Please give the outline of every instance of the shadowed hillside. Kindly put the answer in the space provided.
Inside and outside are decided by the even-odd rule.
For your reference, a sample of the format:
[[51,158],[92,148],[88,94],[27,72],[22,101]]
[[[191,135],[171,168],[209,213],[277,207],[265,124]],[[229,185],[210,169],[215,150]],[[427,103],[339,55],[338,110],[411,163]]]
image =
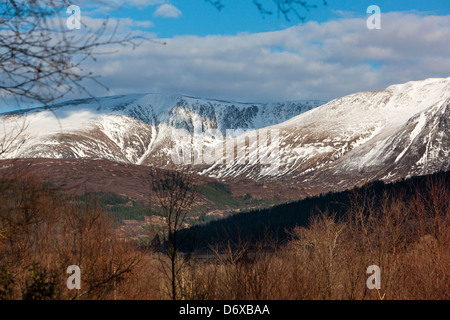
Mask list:
[[288,239],[290,230],[297,226],[306,226],[314,214],[327,211],[334,214],[338,217],[343,217],[354,204],[363,205],[362,201],[367,201],[368,197],[375,208],[382,206],[386,197],[395,195],[405,201],[417,195],[426,194],[427,187],[432,183],[438,181],[448,186],[450,185],[450,172],[442,172],[431,175],[414,177],[394,183],[385,183],[379,180],[354,189],[336,193],[328,193],[277,206],[271,208],[240,213],[221,220],[211,222],[205,225],[193,227],[182,231],[193,235],[195,239],[184,248],[187,249],[205,250],[211,245],[216,245],[229,242],[236,243],[249,242],[253,243],[263,240],[268,237],[282,242]]

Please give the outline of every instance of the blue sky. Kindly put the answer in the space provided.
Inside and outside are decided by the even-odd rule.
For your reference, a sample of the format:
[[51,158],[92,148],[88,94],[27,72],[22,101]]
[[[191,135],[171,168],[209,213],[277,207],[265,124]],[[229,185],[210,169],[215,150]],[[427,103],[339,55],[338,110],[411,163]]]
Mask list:
[[[225,6],[220,12],[203,0],[110,0],[103,5],[94,0],[79,0],[73,2],[81,7],[82,29],[70,31],[81,38],[93,32],[109,17],[109,26],[105,35],[106,40],[118,22],[117,35],[137,34],[156,41],[146,41],[136,48],[117,46],[101,49],[111,53],[98,56],[96,61],[88,60],[82,64],[83,72],[92,72],[104,86],[91,82],[84,84],[91,94],[97,96],[143,93],[182,94],[193,96],[247,102],[263,102],[306,99],[331,100],[356,92],[383,89],[393,84],[429,78],[450,78],[450,0],[372,0],[368,1],[328,0],[328,6],[322,6],[322,0],[309,0],[318,4],[318,8],[302,13],[306,19],[302,24],[294,15],[289,22],[282,16],[275,15],[262,17],[251,0],[221,0]],[[378,5],[381,9],[381,30],[368,30],[366,23],[370,15],[365,12],[370,5]],[[76,91],[67,95],[64,99],[83,98],[85,93]],[[259,0],[273,10],[273,0]],[[61,17],[69,16],[64,12]]]
[[[107,13],[112,17],[123,18],[131,18],[135,20],[146,21],[150,20],[154,23],[150,30],[159,37],[163,38],[184,35],[196,35],[200,36],[213,35],[231,35],[243,32],[264,32],[280,30],[299,24],[299,20],[292,14],[289,22],[277,13],[271,0],[260,1],[270,10],[274,10],[272,16],[265,15],[264,17],[260,14],[251,0],[221,0],[225,7],[219,11],[213,6],[202,0],[196,0],[144,1],[136,0],[134,1],[124,1],[119,10],[112,10]],[[310,4],[317,4],[317,8],[312,9],[308,12],[303,10],[299,11],[305,18],[305,22],[311,21],[324,22],[345,17],[365,17],[368,6],[375,4],[379,6],[383,12],[405,11],[416,11],[428,15],[450,15],[450,0],[371,0],[367,1],[343,0],[327,0],[328,5],[324,6],[322,0],[310,0]],[[155,11],[163,4],[168,4],[178,9],[182,13],[176,18],[167,18],[160,16],[154,16]]]

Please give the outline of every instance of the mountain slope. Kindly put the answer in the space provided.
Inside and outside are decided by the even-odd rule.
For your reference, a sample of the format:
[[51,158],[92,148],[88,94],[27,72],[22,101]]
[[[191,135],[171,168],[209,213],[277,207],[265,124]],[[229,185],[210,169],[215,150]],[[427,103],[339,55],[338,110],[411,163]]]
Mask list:
[[290,238],[292,229],[298,226],[307,227],[314,216],[324,212],[335,215],[339,219],[349,214],[349,208],[367,209],[367,205],[375,211],[385,205],[386,193],[398,201],[405,204],[418,196],[423,199],[428,197],[432,197],[433,191],[440,190],[443,195],[446,190],[442,190],[443,186],[450,185],[450,172],[440,172],[432,175],[428,175],[397,181],[393,183],[373,182],[348,190],[323,194],[276,206],[266,209],[251,210],[233,215],[224,219],[211,222],[205,225],[200,225],[182,231],[182,233],[196,234],[194,241],[185,244],[187,249],[193,247],[197,250],[207,251],[216,245],[220,246],[225,243],[238,244],[246,243],[250,245],[267,241],[268,235],[281,242]]
[[[258,140],[258,148],[248,148],[249,156],[246,165],[235,163],[223,164],[221,160],[203,172],[214,177],[233,177],[237,174],[256,179],[281,179],[301,181],[309,183],[329,183],[348,186],[368,180],[379,179],[393,180],[410,175],[423,174],[450,169],[450,137],[449,123],[450,115],[450,78],[446,79],[431,79],[392,86],[384,90],[358,93],[332,101],[280,124],[266,128],[280,135],[278,143],[267,146],[260,131],[254,131],[246,134],[251,142]],[[276,153],[270,166],[272,171],[261,171],[260,155],[265,153]],[[275,161],[280,166],[274,166]]]
[[23,112],[11,112],[0,116],[5,128],[5,132],[10,132],[26,123],[26,129],[22,135],[22,139],[3,157],[8,158],[100,158],[137,164],[151,164],[152,155],[162,162],[167,164],[171,154],[161,155],[154,152],[162,146],[167,146],[167,141],[172,140],[172,129],[185,129],[191,134],[211,128],[219,130],[225,135],[227,129],[255,129],[282,122],[322,104],[318,101],[302,101],[264,104],[240,103],[201,99],[183,96],[150,95],[133,95],[109,97],[96,99],[82,99],[58,104],[45,109],[38,108]]

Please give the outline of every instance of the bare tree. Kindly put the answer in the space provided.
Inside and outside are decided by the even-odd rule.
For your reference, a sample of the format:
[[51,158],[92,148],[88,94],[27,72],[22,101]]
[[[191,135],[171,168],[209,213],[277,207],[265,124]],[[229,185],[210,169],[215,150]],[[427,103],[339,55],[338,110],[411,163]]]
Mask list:
[[197,194],[194,188],[194,181],[192,175],[188,175],[174,170],[166,170],[154,168],[151,174],[151,195],[164,220],[165,226],[163,233],[164,239],[165,254],[169,261],[161,259],[162,270],[166,278],[170,279],[170,295],[173,300],[179,299],[182,285],[181,275],[184,265],[184,260],[180,255],[180,249],[186,239],[187,235],[180,235],[179,231],[186,227],[187,220],[192,214],[191,210],[197,198]]
[[[69,17],[67,10],[72,3],[67,0],[6,0],[0,2],[0,99],[7,103],[13,103],[19,108],[22,102],[33,103],[39,102],[45,106],[71,92],[76,91],[93,96],[85,86],[84,81],[89,79],[101,85],[96,75],[83,69],[82,64],[89,59],[95,60],[98,55],[106,53],[95,50],[116,45],[136,47],[143,38],[131,35],[117,36],[117,30],[118,24],[112,27],[106,18],[98,29],[91,30],[80,20],[82,31],[69,29],[66,22]],[[25,122],[12,128],[5,128],[0,134],[0,155],[4,154],[19,141],[26,127]]]
[[0,160],[2,156],[14,146],[19,146],[25,142],[21,139],[21,135],[26,128],[27,125],[26,120],[26,117],[19,121],[17,120],[12,121],[14,126],[7,128],[5,121],[0,131]]
[[[10,161],[11,167],[7,176],[0,178],[0,297],[16,299],[24,298],[35,299],[116,299],[116,293],[127,294],[119,289],[122,282],[126,281],[143,257],[143,253],[137,250],[129,243],[118,238],[111,217],[100,208],[95,196],[82,201],[70,196],[63,195],[46,181],[39,178],[27,168],[31,166],[28,162]],[[71,265],[78,265],[82,271],[82,281],[81,290],[71,291],[66,288],[66,268]],[[5,293],[5,284],[8,289]]]
[[[107,34],[108,19],[104,21],[98,29],[88,33],[69,29],[65,23],[68,17],[67,8],[72,4],[66,0],[57,1],[53,0],[8,0],[1,2],[0,7],[0,73],[0,91],[13,97],[26,98],[46,104],[63,96],[74,89],[88,92],[81,82],[86,79],[97,81],[95,76],[90,72],[83,71],[81,64],[88,58],[94,58],[99,52],[95,53],[94,49],[114,44],[136,46],[139,37],[128,35],[121,37],[117,37],[115,28],[111,34]],[[86,24],[81,26],[87,28]]]
[[[310,12],[310,10],[319,7],[314,1],[292,0],[251,0],[257,9],[263,16],[268,15],[273,15],[274,9],[278,14],[282,16],[288,21],[290,21],[291,16],[294,16],[301,21],[303,21],[307,18],[301,14],[302,11]],[[204,0],[216,7],[219,11],[226,7],[225,6],[222,0]],[[328,4],[326,0],[322,0],[323,5],[325,6]]]

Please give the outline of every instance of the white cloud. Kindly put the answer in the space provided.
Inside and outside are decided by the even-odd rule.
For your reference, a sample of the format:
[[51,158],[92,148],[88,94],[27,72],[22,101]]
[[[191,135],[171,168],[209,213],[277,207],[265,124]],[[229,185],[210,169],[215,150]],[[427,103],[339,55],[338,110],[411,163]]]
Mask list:
[[305,99],[332,99],[359,91],[381,89],[393,84],[433,77],[450,77],[450,16],[424,16],[413,14],[389,13],[383,15],[382,30],[367,30],[365,18],[350,18],[322,23],[310,22],[303,25],[276,32],[227,36],[183,36],[160,40],[168,42],[166,46],[147,41],[135,50],[128,48],[118,48],[118,53],[101,57],[96,63],[90,62],[85,66],[86,70],[102,75],[101,82],[111,88],[110,92],[102,91],[100,87],[89,88],[97,95],[158,92],[163,93],[178,93],[196,96],[245,101],[267,101]]
[[109,18],[106,22],[105,19],[96,18],[92,18],[88,16],[81,17],[82,29],[80,29],[80,33],[83,32],[88,34],[94,32],[98,30],[106,23],[106,34],[109,35],[114,32],[121,34],[129,33],[135,31],[136,34],[136,28],[149,28],[154,27],[154,23],[151,21],[141,21],[135,20],[128,18],[119,18],[121,19]]
[[182,12],[172,4],[167,4],[167,3],[159,6],[156,10],[153,15],[155,17],[173,18],[177,18],[181,16],[182,14]]

